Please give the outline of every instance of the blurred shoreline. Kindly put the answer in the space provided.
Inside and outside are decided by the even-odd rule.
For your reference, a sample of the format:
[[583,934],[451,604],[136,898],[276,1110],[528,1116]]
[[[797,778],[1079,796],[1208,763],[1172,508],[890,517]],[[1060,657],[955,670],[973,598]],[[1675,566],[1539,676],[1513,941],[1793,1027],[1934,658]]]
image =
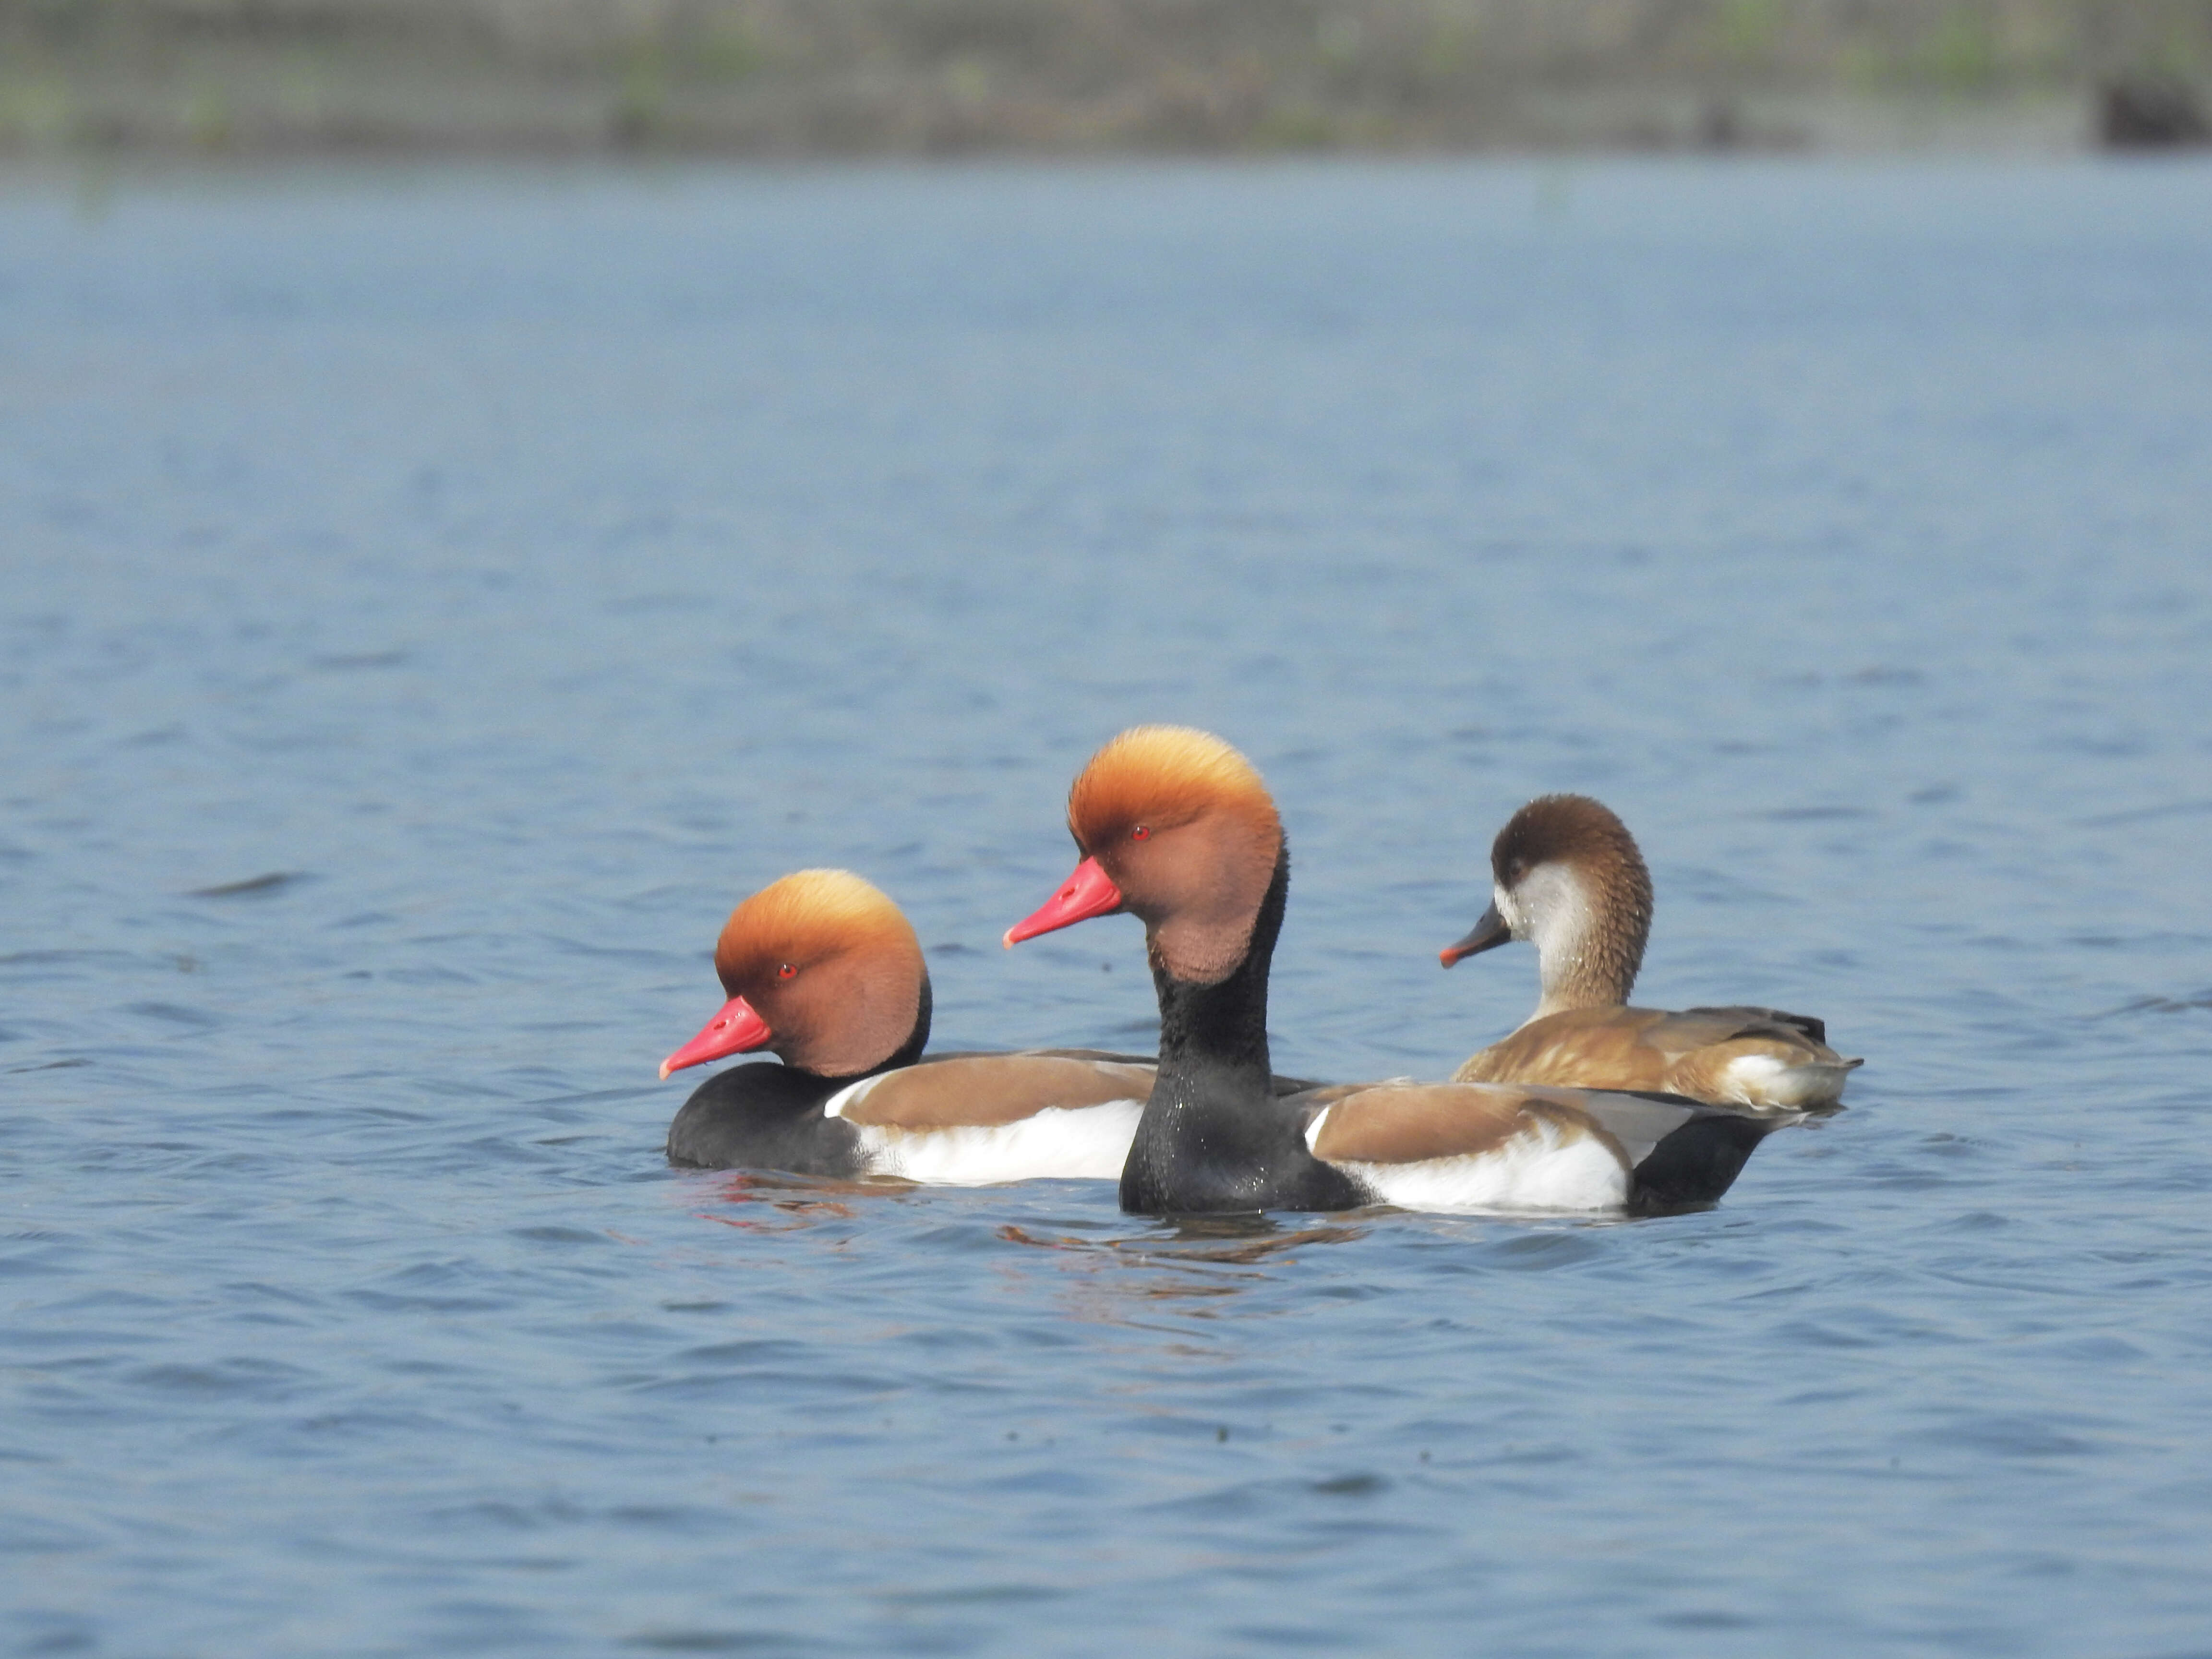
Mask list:
[[2211,0],[0,0],[0,157],[557,156],[625,154],[776,158],[1669,150],[2045,152],[2203,143],[2212,78]]

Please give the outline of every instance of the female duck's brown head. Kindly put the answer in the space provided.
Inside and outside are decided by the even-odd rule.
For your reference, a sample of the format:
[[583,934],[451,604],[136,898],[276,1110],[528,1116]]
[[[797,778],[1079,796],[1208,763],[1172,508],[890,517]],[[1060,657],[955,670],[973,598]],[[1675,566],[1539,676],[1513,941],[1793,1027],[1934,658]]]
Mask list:
[[811,870],[788,874],[744,900],[733,910],[717,942],[714,967],[730,1000],[700,1033],[662,1063],[661,1074],[743,1052],[768,1048],[789,1065],[824,1076],[854,1076],[878,1067],[913,1041],[926,1009],[927,975],[919,939],[896,905],[872,884],[844,870]]
[[1230,744],[1207,733],[1184,727],[1154,726],[1125,731],[1097,752],[1070,789],[1067,822],[1083,860],[1054,897],[1006,934],[1006,945],[1098,915],[1126,911],[1145,921],[1150,947],[1173,978],[1189,984],[1216,984],[1237,969],[1250,947],[1254,927],[1283,851],[1284,837],[1276,808],[1255,769]]
[[1533,942],[1538,949],[1542,994],[1540,1015],[1569,1008],[1624,1005],[1633,985],[1648,939],[1653,902],[1650,875],[1632,836],[1617,815],[1594,799],[1561,793],[1536,799],[1514,813],[1492,846],[1493,902],[1472,932],[1439,954],[1444,966],[1514,939]]

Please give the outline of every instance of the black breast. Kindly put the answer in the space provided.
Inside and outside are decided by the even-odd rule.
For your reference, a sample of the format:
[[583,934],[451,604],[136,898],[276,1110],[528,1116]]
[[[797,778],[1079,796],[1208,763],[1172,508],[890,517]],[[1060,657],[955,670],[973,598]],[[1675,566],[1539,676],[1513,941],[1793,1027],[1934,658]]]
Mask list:
[[823,1118],[821,1106],[851,1079],[828,1079],[796,1068],[769,1062],[737,1066],[707,1079],[689,1098],[671,1123],[666,1151],[672,1164],[714,1169],[748,1168],[842,1177],[864,1173],[857,1129],[842,1119]]

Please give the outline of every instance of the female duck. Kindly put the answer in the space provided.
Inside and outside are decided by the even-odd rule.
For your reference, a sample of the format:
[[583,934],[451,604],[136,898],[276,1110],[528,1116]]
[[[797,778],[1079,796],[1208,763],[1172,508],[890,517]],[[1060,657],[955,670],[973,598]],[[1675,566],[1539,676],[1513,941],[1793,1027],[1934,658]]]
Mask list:
[[1444,966],[1516,939],[1536,945],[1541,995],[1534,1013],[1515,1033],[1472,1056],[1454,1076],[1456,1082],[1515,1081],[1605,1089],[1662,1091],[1716,1104],[1803,1109],[1834,1107],[1858,1059],[1846,1059],[1826,1045],[1824,1024],[1817,1018],[1756,1007],[1715,1007],[1668,1012],[1625,1006],[1640,967],[1652,914],[1652,889],[1646,865],[1624,823],[1607,808],[1586,796],[1544,796],[1519,809],[1498,836],[1492,849],[1494,901],[1469,934],[1439,954]]
[[708,1079],[675,1115],[666,1149],[672,1163],[714,1168],[752,1167],[847,1178],[881,1175],[951,1185],[1031,1178],[1116,1177],[1153,1079],[1150,1062],[1081,1049],[924,1058],[933,999],[921,944],[897,905],[863,878],[842,870],[809,870],[786,876],[739,903],[719,938],[714,964],[729,1001],[696,1036],[662,1062],[661,1074],[740,1053],[769,1048],[785,1062],[740,1065]]
[[1472,1084],[1341,1085],[1280,1095],[1272,1091],[1266,1018],[1268,970],[1287,896],[1288,856],[1279,818],[1259,775],[1232,747],[1205,732],[1157,726],[1125,732],[1095,755],[1071,790],[1067,820],[1083,859],[1060,891],[1006,935],[1006,944],[1124,909],[1142,920],[1162,1017],[1158,1070],[1120,1178],[1122,1208],[1151,1214],[1346,1209],[1383,1201],[1421,1208],[1665,1211],[1710,1203],[1724,1192],[1759,1140],[1778,1123],[1678,1102],[1572,1090]]

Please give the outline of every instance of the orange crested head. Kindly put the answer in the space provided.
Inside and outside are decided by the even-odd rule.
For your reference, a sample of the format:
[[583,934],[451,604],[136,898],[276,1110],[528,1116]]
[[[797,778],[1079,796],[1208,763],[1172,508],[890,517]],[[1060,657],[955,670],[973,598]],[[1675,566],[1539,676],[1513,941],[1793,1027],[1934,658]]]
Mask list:
[[792,982],[805,967],[848,956],[906,959],[919,968],[923,957],[918,937],[897,905],[872,883],[846,870],[814,868],[787,874],[744,900],[734,909],[718,939],[714,965],[726,991],[734,996]]
[[1257,830],[1280,838],[1277,810],[1259,773],[1237,750],[1216,736],[1190,727],[1146,725],[1125,731],[1096,752],[1071,788],[1067,808],[1070,830],[1085,853],[1099,856],[1130,842],[1219,812],[1240,820]]
[[729,1002],[700,1034],[663,1064],[663,1073],[765,1047],[791,1065],[826,1076],[852,1076],[873,1069],[905,1051],[918,1055],[927,1032],[930,991],[920,939],[896,905],[871,883],[842,870],[807,870],[785,876],[739,903],[720,932],[714,964]]
[[1087,763],[1069,793],[1068,826],[1085,856],[1059,895],[1006,936],[1009,944],[1093,916],[1124,910],[1144,921],[1153,956],[1176,979],[1194,983],[1215,983],[1236,969],[1247,956],[1264,900],[1286,857],[1280,817],[1257,771],[1233,747],[1210,734],[1182,726],[1134,727],[1109,741]]

